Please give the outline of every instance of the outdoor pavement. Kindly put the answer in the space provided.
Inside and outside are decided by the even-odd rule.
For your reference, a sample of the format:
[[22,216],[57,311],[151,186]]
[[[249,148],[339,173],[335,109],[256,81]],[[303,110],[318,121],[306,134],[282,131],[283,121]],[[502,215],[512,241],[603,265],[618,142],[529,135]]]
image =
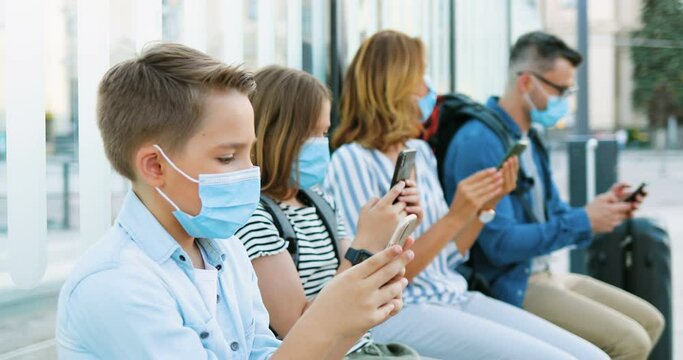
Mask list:
[[[50,244],[48,254],[49,264],[44,285],[31,291],[17,290],[11,287],[11,281],[4,267],[6,257],[1,244],[7,240],[0,237],[0,360],[33,359],[55,359],[54,329],[58,288],[71,267],[80,248],[77,242],[77,232],[71,231],[51,230]],[[683,225],[683,151],[663,153],[652,151],[629,151],[622,153],[619,165],[619,173],[622,180],[637,184],[644,181],[648,183],[649,196],[640,215],[659,218],[667,225],[671,241],[674,303],[674,359],[683,358],[683,283]],[[560,190],[566,194],[567,185],[567,157],[565,151],[554,151],[553,156],[553,166]],[[72,184],[77,184],[77,176],[73,175]],[[62,214],[51,214],[56,219],[60,219]],[[54,184],[53,188],[60,189],[60,184]],[[61,207],[55,206],[53,211],[58,211]],[[78,210],[72,210],[76,215]]]

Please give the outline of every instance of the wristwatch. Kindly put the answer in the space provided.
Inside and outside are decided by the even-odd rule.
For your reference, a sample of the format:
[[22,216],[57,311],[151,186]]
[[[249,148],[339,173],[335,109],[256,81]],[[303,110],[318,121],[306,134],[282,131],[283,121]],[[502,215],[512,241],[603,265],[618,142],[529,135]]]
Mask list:
[[351,262],[351,264],[355,266],[356,265],[373,256],[373,253],[363,249],[355,249],[351,247],[347,250],[347,251],[344,257]]
[[478,219],[482,224],[486,224],[490,222],[494,219],[496,215],[496,211],[493,209],[482,210],[484,209],[480,210],[478,214]]

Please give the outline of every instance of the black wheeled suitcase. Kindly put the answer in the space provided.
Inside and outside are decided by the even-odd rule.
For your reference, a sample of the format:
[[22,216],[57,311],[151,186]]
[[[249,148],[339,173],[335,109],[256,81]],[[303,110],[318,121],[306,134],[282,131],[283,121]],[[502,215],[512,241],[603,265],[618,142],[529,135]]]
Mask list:
[[646,218],[636,218],[625,222],[611,233],[597,236],[587,252],[588,270],[589,274],[595,278],[623,289],[649,302],[663,314],[666,320],[666,326],[660,339],[650,355],[651,360],[671,360],[673,351],[672,314],[671,258],[668,233],[658,221]]

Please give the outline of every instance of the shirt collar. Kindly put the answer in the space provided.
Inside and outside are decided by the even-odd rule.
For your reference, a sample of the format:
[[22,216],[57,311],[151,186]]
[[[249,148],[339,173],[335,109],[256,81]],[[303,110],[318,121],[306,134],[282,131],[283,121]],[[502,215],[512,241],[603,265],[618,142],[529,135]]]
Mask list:
[[504,126],[513,134],[514,134],[516,138],[520,138],[522,135],[522,131],[521,129],[514,120],[499,104],[499,97],[495,96],[491,96],[488,100],[486,104],[487,107],[495,111],[503,121]]
[[[131,189],[125,197],[121,209],[117,218],[116,223],[124,229],[131,237],[134,242],[151,258],[158,263],[164,262],[175,253],[183,251],[177,242],[163,227],[149,210]],[[224,249],[213,239],[199,239],[199,243],[206,253],[206,257],[210,261],[211,265],[220,269],[219,265],[225,261],[226,257]],[[235,239],[227,239],[222,241],[238,241]]]
[[221,241],[240,241],[236,238],[232,237],[228,239],[217,240],[213,239],[199,239],[199,244],[205,252],[206,259],[210,265],[214,267],[220,272],[226,259],[226,254],[224,248],[218,243]]

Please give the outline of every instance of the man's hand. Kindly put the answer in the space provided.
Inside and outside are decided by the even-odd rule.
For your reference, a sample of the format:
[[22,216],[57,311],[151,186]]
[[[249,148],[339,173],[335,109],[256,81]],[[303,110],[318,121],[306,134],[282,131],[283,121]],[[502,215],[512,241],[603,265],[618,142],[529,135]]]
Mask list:
[[594,233],[607,233],[613,231],[614,228],[622,223],[625,219],[629,217],[632,210],[632,204],[621,201],[613,191],[609,191],[598,196],[590,203],[585,208],[587,213]]
[[[623,201],[633,194],[634,191],[632,186],[627,183],[620,182],[614,184],[611,189],[611,192],[619,199]],[[636,195],[635,201],[631,202],[632,208],[629,214],[629,218],[633,217],[633,213],[639,209],[644,200],[647,195],[647,192],[645,192],[641,195]]]

